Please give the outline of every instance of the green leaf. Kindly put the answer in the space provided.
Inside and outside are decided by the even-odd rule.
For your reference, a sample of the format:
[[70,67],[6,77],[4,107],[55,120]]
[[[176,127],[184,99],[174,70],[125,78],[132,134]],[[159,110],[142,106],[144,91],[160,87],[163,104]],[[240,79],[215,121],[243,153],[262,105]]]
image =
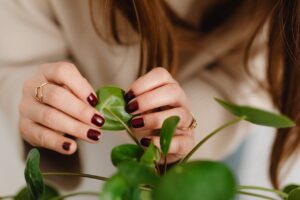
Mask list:
[[40,170],[39,165],[40,159],[40,155],[38,150],[34,148],[35,149],[30,150],[30,151],[27,157],[26,163],[25,174],[25,178],[28,190],[29,190],[29,193],[32,199],[37,200],[38,200],[42,199],[44,191],[44,184],[43,177]]
[[286,186],[281,190],[285,193],[288,194],[293,190],[299,187],[300,187],[300,185],[292,184]]
[[124,99],[124,91],[121,89],[117,87],[113,86],[107,86],[99,89],[96,93],[99,100],[99,103],[94,107],[98,110],[103,114],[105,118],[105,122],[102,128],[104,130],[125,130],[125,129],[124,125],[120,122],[120,120],[128,126],[130,119],[131,121],[132,115],[128,114],[125,110],[126,103]]
[[154,166],[155,168],[155,163],[159,161],[160,159],[160,150],[152,143],[151,143],[144,153],[140,159],[140,162],[143,164],[153,168]]
[[118,173],[114,175],[104,184],[103,189],[100,195],[100,200],[121,200],[123,195],[127,191],[128,187],[128,186],[124,178]]
[[111,152],[111,159],[114,166],[116,166],[120,163],[124,161],[133,160],[139,160],[142,155],[144,151],[143,148],[133,144],[122,144],[124,145],[120,145],[113,148]]
[[235,178],[233,174],[229,168],[225,165],[219,162],[205,161],[196,161],[192,162],[186,163],[176,166],[167,172],[167,174],[161,178],[161,180],[158,184],[153,191],[153,200],[164,200],[168,199],[177,200],[197,200],[201,199],[206,200],[230,200],[234,199],[235,194],[236,190],[236,183]]
[[[42,198],[42,200],[51,200],[51,199],[60,195],[58,191],[54,188],[51,186],[46,184],[45,187],[44,194]],[[30,197],[29,191],[28,191],[27,187],[23,187],[25,188],[21,189],[15,197],[14,200],[31,200]]]
[[299,187],[295,189],[294,189],[290,192],[288,196],[288,200],[300,200],[300,187]]
[[175,132],[177,126],[180,120],[181,119],[177,116],[173,116],[168,118],[167,118],[163,123],[162,127],[160,131],[160,144],[162,151],[162,153],[166,156],[168,153],[171,141],[172,138]]
[[127,190],[123,196],[122,200],[141,200],[140,195],[142,194],[140,194],[141,192],[139,188],[140,187],[134,186],[136,187],[131,187],[127,189]]
[[258,125],[268,126],[278,128],[286,128],[295,126],[295,124],[292,120],[287,117],[283,115],[274,113],[260,109],[248,106],[242,106],[233,104],[220,99],[215,99],[219,104],[236,116],[241,117],[245,117],[245,120]]
[[127,162],[123,162],[118,165],[119,172],[122,176],[127,182],[128,184],[132,186],[136,186],[141,184],[150,185],[155,185],[157,182],[159,177],[156,175],[153,169],[147,166],[142,164],[135,161],[125,161]]

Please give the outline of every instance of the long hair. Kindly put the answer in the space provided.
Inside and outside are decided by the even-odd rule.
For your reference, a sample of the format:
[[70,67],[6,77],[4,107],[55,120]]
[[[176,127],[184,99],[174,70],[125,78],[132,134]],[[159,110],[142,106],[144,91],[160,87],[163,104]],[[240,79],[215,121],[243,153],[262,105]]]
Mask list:
[[[178,47],[182,41],[197,40],[200,36],[208,35],[220,27],[232,28],[233,21],[237,21],[239,17],[235,15],[242,8],[247,8],[249,13],[256,13],[255,17],[248,18],[248,22],[256,25],[255,31],[250,31],[249,44],[245,52],[245,59],[249,54],[251,43],[261,28],[265,23],[269,23],[269,40],[268,45],[269,53],[267,73],[268,90],[275,104],[280,111],[296,121],[297,127],[290,129],[279,129],[277,133],[272,150],[270,165],[270,176],[273,186],[279,188],[279,173],[284,163],[297,151],[300,144],[300,133],[299,129],[300,119],[300,103],[299,98],[300,92],[299,33],[300,23],[299,19],[300,11],[299,1],[277,0],[256,1],[254,0],[223,0],[213,4],[204,13],[204,20],[198,22],[196,26],[188,23],[182,19],[162,0],[90,0],[91,20],[96,31],[100,37],[104,37],[99,28],[96,21],[95,12],[100,9],[106,25],[105,27],[116,43],[126,45],[126,42],[122,38],[118,22],[121,16],[126,19],[130,26],[138,36],[138,40],[140,44],[140,67],[139,74],[145,73],[156,66],[163,66],[169,70],[172,74],[176,74],[177,68],[177,59]],[[244,20],[239,26],[248,25]]]

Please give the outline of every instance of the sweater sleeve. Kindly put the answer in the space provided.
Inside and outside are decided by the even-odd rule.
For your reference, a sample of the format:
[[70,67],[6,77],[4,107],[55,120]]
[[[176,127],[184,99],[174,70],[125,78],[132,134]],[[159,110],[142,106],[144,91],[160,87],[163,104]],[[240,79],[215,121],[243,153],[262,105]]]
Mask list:
[[48,1],[31,0],[29,1],[16,0],[12,1],[8,0],[0,1],[0,28],[1,26],[0,40],[0,111],[6,118],[5,122],[1,121],[0,123],[7,123],[11,129],[5,137],[11,142],[17,142],[13,146],[18,147],[21,153],[23,145],[18,133],[18,121],[19,119],[18,108],[22,92],[22,88],[23,82],[34,74],[34,73],[42,63],[66,59],[68,54],[64,37],[52,13],[51,8],[48,4]]
[[[265,62],[266,54],[266,49],[261,42],[254,47],[255,54],[251,56],[249,64],[252,73],[255,77],[255,79],[248,74],[243,62],[244,54],[243,46],[236,48],[225,55],[205,68],[182,81],[183,87],[191,101],[193,114],[198,123],[198,126],[195,131],[195,138],[197,143],[214,129],[232,119],[233,116],[214,101],[214,97],[224,99],[235,103],[255,106],[267,109],[272,109],[271,101],[265,90],[261,88],[256,79],[264,79]],[[246,122],[241,122],[236,125],[230,127],[220,133],[212,138],[193,155],[192,159],[212,159],[216,160],[223,159],[233,151],[242,141],[250,130],[251,126]]]

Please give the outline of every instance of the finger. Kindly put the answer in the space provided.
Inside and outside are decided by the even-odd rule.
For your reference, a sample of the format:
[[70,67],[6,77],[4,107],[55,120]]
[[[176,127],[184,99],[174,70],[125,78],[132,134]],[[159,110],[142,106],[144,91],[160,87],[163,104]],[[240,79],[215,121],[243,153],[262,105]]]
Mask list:
[[176,83],[176,82],[165,68],[159,67],[157,67],[150,71],[150,72],[139,78],[130,86],[130,90],[125,94],[125,100],[128,102],[137,96],[151,90],[169,83]]
[[[193,148],[194,144],[194,137],[190,135],[177,135],[172,138],[169,149],[169,154],[175,154],[182,157],[184,156]],[[158,136],[148,136],[146,137],[141,139],[141,144],[146,147],[152,142],[154,145],[160,149],[161,149],[160,144],[160,137]]]
[[42,126],[33,122],[33,121],[25,119],[21,119],[20,122],[20,127],[21,133],[24,139],[29,143],[34,146],[37,146],[53,150],[62,154],[68,154],[68,155],[72,154],[76,151],[77,147],[77,143],[73,140],[65,137],[63,136],[59,133]]
[[43,102],[79,120],[87,124],[92,125],[99,127],[102,127],[105,121],[103,116],[100,113],[90,106],[89,106],[72,94],[71,92],[64,88],[53,84],[48,83],[50,84],[45,85],[43,89]]
[[73,136],[91,143],[96,143],[100,138],[101,133],[97,130],[92,127],[73,118],[55,109],[44,104],[39,103],[32,100],[31,106],[24,107],[22,111],[23,115],[35,122],[36,122],[56,131],[59,131]]
[[98,102],[98,100],[92,87],[88,82],[80,73],[76,67],[76,66],[70,63],[64,62],[60,62],[56,63],[46,64],[42,67],[43,71],[42,69],[43,74],[48,81],[57,83],[57,84],[66,86],[69,89],[78,97],[83,101],[89,104],[94,107]]
[[145,93],[139,96],[138,96],[126,106],[126,112],[134,114],[138,114],[155,109],[160,107],[167,106],[180,107],[180,106],[184,107],[188,107],[188,104],[187,99],[185,94],[179,85],[174,83],[172,84],[168,84],[151,91]]
[[164,111],[158,112],[150,113],[135,117],[130,121],[131,125],[131,127],[135,129],[142,130],[151,129],[149,130],[155,129],[159,129],[161,128],[164,121],[168,118],[172,116],[178,116],[180,119],[177,128],[188,128],[191,123],[193,119],[193,117],[188,109],[184,107],[176,107],[178,108],[169,109]]

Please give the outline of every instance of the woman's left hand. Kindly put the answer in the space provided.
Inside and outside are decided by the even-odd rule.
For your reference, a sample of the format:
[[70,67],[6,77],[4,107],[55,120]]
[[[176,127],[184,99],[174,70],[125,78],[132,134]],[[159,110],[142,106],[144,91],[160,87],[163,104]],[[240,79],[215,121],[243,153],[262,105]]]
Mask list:
[[131,85],[130,90],[126,93],[125,98],[128,103],[126,107],[127,112],[138,116],[134,117],[131,121],[131,125],[136,136],[141,139],[140,142],[143,146],[147,147],[152,142],[160,149],[160,137],[154,134],[156,129],[157,130],[161,128],[164,120],[171,116],[180,116],[180,121],[171,142],[169,152],[167,159],[168,163],[174,162],[182,158],[193,148],[194,142],[194,136],[193,131],[189,127],[193,121],[193,117],[189,109],[189,102],[185,93],[176,80],[174,80],[167,70],[163,68],[154,68],[153,70],[138,79]]

